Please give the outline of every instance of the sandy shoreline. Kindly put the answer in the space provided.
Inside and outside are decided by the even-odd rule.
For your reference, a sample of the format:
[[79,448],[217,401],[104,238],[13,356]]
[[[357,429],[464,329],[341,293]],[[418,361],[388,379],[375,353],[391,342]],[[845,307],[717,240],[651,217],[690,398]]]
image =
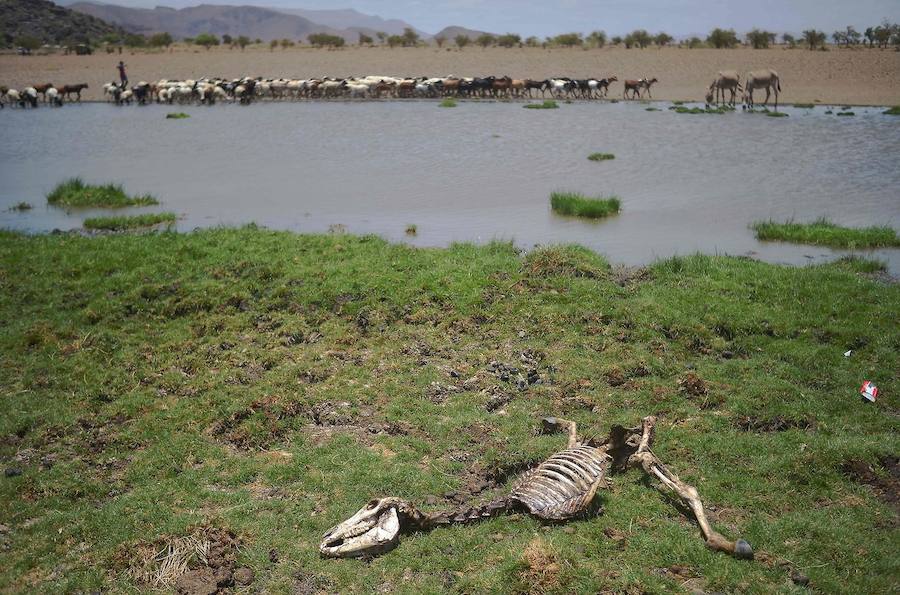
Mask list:
[[[546,78],[552,76],[588,77],[617,74],[619,78],[656,77],[661,81],[653,89],[653,98],[667,100],[702,100],[704,91],[718,70],[735,69],[741,72],[769,66],[781,75],[783,91],[780,101],[857,105],[900,105],[900,52],[862,49],[819,51],[775,49],[689,50],[675,48],[636,50],[605,48],[601,50],[470,48],[464,50],[428,48],[351,48],[335,51],[300,48],[270,51],[259,47],[243,51],[218,48],[209,51],[182,48],[156,53],[73,55],[24,56],[0,55],[0,84],[19,89],[30,84],[49,82],[59,85],[86,82],[91,88],[82,95],[85,100],[99,100],[101,84],[116,79],[115,65],[121,58],[128,64],[130,81],[215,76],[230,78],[247,76],[310,78],[324,76],[342,77],[368,75],[417,76],[462,76],[509,75],[515,78]],[[622,97],[622,82],[612,85],[609,97]]]

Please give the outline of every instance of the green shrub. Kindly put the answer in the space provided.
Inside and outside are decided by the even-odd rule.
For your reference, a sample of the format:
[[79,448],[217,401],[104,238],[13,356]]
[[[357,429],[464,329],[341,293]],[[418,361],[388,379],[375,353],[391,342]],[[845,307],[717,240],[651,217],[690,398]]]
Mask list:
[[589,218],[599,218],[618,213],[620,209],[620,199],[614,196],[603,198],[590,198],[579,193],[569,192],[553,192],[551,196],[551,206],[554,211],[560,214]]
[[47,202],[52,205],[70,207],[108,207],[115,208],[120,207],[155,205],[159,202],[151,195],[131,196],[126,194],[121,186],[112,184],[100,185],[85,184],[80,178],[73,178],[60,183],[47,197]]

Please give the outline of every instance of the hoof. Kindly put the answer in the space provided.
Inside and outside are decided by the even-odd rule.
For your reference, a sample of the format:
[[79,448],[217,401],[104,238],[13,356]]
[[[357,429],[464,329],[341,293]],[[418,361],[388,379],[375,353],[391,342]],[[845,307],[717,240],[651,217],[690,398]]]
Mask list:
[[735,549],[734,553],[735,557],[742,559],[753,559],[754,556],[752,548],[748,542],[740,538],[735,545]]

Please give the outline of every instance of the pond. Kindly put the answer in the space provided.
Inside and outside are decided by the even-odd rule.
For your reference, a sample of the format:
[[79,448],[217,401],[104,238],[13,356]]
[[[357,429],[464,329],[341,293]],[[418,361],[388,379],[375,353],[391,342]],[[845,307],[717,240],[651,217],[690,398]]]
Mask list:
[[[604,254],[614,263],[636,265],[677,254],[703,253],[745,255],[772,262],[799,264],[824,261],[844,253],[826,248],[757,241],[748,225],[758,219],[809,221],[823,216],[848,226],[900,225],[900,118],[882,115],[880,108],[855,108],[856,117],[826,116],[824,107],[808,109],[782,108],[788,119],[741,113],[706,115],[675,114],[659,102],[657,112],[640,103],[565,103],[555,110],[525,110],[520,103],[461,102],[457,108],[441,109],[429,101],[275,103],[251,105],[116,107],[104,104],[68,105],[61,109],[5,110],[0,114],[0,227],[36,232],[77,228],[98,210],[69,211],[46,206],[45,195],[61,180],[77,175],[92,183],[121,182],[129,193],[152,193],[162,201],[159,207],[129,211],[170,210],[180,214],[178,229],[251,223],[301,232],[326,232],[333,226],[423,246],[444,246],[457,241],[511,240],[526,250],[537,244],[578,243]],[[596,222],[559,216],[550,211],[549,196],[553,190],[574,190],[590,195],[620,195],[622,213]],[[876,250],[864,254],[887,262],[893,275],[900,273],[900,250]],[[614,161],[590,162],[586,156],[596,151],[616,154]],[[36,207],[24,213],[8,210],[22,200]],[[166,120],[170,111],[187,111],[189,119]],[[405,234],[410,223],[418,228],[415,236]]]

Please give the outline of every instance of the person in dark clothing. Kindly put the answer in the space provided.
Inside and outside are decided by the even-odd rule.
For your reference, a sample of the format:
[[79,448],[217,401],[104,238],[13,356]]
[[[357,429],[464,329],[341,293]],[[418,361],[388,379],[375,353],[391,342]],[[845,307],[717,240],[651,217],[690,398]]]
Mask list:
[[128,79],[124,62],[120,61],[118,64],[117,69],[118,69],[121,83],[121,88],[124,89],[126,88],[128,83]]

